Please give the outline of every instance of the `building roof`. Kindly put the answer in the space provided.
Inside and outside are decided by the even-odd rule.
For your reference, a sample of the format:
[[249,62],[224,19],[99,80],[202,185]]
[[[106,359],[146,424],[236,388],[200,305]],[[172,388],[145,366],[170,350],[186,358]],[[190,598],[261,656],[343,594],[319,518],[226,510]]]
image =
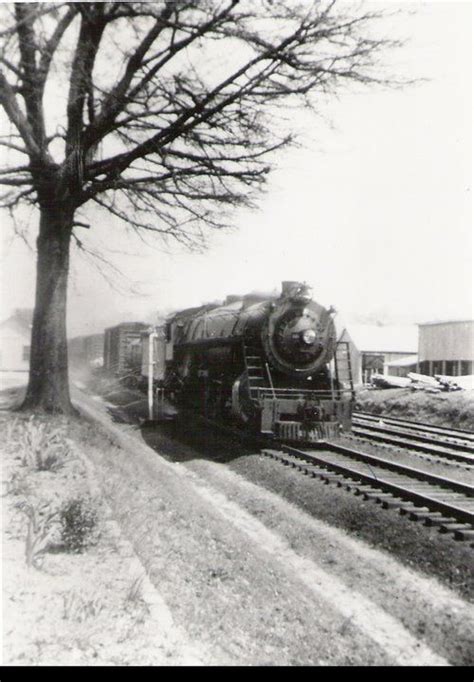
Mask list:
[[111,327],[106,328],[105,331],[119,330],[126,331],[140,331],[150,326],[150,325],[143,322],[123,322],[118,324]]
[[400,367],[411,366],[417,364],[418,360],[418,355],[409,355],[389,362],[386,364],[390,367]]
[[470,324],[468,323],[474,324],[474,319],[460,319],[456,320],[449,320],[431,321],[422,323],[418,323],[418,327],[437,325],[460,324]]
[[417,325],[355,325],[348,325],[347,329],[359,351],[364,352],[397,353],[416,353],[418,349],[418,329]]

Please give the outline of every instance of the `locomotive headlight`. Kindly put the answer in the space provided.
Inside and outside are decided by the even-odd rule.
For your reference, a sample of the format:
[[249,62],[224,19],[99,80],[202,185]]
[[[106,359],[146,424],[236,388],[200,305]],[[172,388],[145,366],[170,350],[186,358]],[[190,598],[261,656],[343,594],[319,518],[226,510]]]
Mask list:
[[302,336],[302,340],[308,345],[313,345],[316,339],[316,332],[312,329],[308,329],[306,330],[305,330]]

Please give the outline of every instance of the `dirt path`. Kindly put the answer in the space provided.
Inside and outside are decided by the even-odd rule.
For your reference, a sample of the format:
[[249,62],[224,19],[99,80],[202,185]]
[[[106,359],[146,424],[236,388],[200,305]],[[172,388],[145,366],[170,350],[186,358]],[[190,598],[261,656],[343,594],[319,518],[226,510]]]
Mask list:
[[[276,663],[287,664],[352,664],[439,665],[467,662],[474,637],[472,606],[436,582],[400,565],[387,555],[310,516],[274,494],[248,482],[222,465],[192,458],[186,466],[166,462],[140,441],[140,434],[114,425],[96,401],[81,397],[82,408],[92,412],[124,450],[112,460],[104,453],[90,453],[112,505],[122,512],[119,519],[152,579],[180,624],[214,651],[216,662],[248,664]],[[145,543],[138,538],[139,529],[147,537]]]
[[447,661],[411,635],[401,623],[360,593],[347,586],[344,582],[306,558],[293,551],[280,535],[270,530],[261,522],[254,518],[240,506],[215,489],[209,487],[201,480],[193,481],[202,497],[216,507],[226,520],[247,536],[260,550],[266,552],[287,571],[291,572],[295,580],[301,581],[319,598],[327,602],[361,631],[382,648],[396,665],[447,665]]

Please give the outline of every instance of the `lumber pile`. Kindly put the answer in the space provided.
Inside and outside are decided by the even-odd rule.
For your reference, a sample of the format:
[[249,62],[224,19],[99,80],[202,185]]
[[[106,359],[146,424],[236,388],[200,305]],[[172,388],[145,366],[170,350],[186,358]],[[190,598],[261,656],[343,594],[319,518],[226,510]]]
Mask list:
[[440,375],[430,376],[411,372],[405,377],[401,377],[388,375],[374,374],[371,378],[371,386],[374,388],[409,388],[414,391],[422,391],[430,393],[437,393],[449,391],[470,390],[474,390],[474,375],[464,376],[452,376]]

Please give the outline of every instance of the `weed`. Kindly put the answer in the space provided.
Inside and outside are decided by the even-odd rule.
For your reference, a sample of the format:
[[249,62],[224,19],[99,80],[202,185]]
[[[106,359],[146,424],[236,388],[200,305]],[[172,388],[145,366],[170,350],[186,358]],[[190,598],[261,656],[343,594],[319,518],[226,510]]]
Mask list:
[[133,580],[128,589],[125,598],[125,607],[134,620],[134,626],[142,625],[145,621],[150,612],[147,604],[143,596],[143,588],[144,576],[138,576]]
[[28,517],[27,533],[25,544],[25,557],[27,566],[32,567],[39,568],[39,559],[40,555],[46,552],[52,541],[52,537],[55,530],[55,526],[54,522],[59,512],[52,509],[49,503],[40,503],[36,506],[29,503],[21,503],[16,506]]
[[9,431],[9,438],[21,455],[22,466],[28,466],[38,471],[55,471],[64,465],[65,457],[69,454],[70,448],[64,436],[63,428],[54,428],[45,422],[39,421],[32,416],[26,421],[15,420]]
[[133,580],[128,589],[126,595],[125,600],[126,604],[133,605],[144,604],[143,592],[143,588],[144,576],[138,576]]
[[72,552],[80,552],[93,542],[94,531],[97,525],[98,515],[97,510],[89,497],[80,497],[68,501],[63,505],[59,512],[59,519],[61,530],[61,539],[65,549]]
[[353,615],[349,615],[349,616],[345,618],[341,625],[338,629],[338,633],[342,636],[345,636],[349,632],[351,627],[353,624]]
[[14,472],[11,477],[9,481],[7,481],[7,490],[6,495],[21,496],[28,497],[31,493],[31,486],[27,480],[25,475],[19,472]]
[[63,595],[63,613],[62,618],[66,620],[72,620],[81,623],[88,619],[94,618],[98,617],[105,607],[103,601],[97,596],[89,597],[91,598],[84,597],[74,592]]

